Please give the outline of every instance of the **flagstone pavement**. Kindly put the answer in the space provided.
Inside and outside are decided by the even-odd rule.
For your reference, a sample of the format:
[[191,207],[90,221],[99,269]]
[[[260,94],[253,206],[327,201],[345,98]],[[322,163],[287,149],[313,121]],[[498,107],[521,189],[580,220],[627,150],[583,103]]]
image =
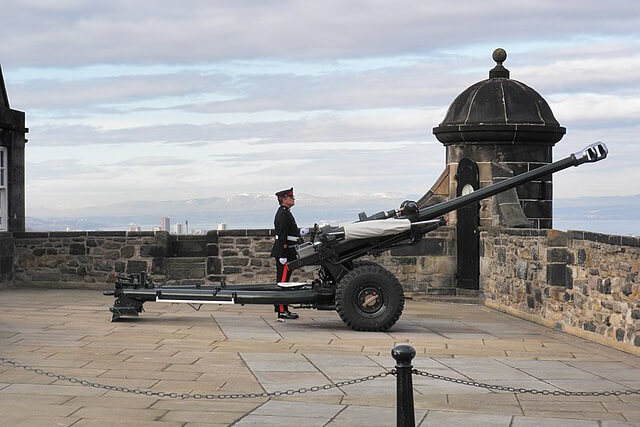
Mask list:
[[[67,377],[108,385],[170,393],[223,394],[259,393],[326,385],[385,372],[396,365],[389,352],[396,344],[409,344],[418,351],[413,366],[429,373],[498,385],[551,390],[594,391],[640,389],[640,358],[476,305],[408,301],[400,321],[387,333],[354,332],[345,326],[334,311],[298,310],[301,319],[277,323],[271,306],[204,305],[198,312],[187,305],[147,303],[141,317],[111,323],[108,308],[113,300],[97,291],[81,290],[12,288],[0,290],[0,357]],[[313,392],[269,398],[185,399],[131,394],[78,384],[4,363],[0,363],[0,424],[8,426],[155,426],[159,427],[252,426],[393,426],[396,422],[395,376]],[[574,426],[589,427],[640,426],[640,395],[563,397],[524,393],[497,392],[413,375],[416,426]]]

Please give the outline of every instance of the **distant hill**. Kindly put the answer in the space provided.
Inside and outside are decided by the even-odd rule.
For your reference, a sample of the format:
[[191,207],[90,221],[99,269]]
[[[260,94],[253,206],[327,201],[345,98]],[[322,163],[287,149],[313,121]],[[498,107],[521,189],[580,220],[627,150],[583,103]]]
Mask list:
[[640,195],[627,196],[584,197],[572,199],[554,199],[554,228],[565,230],[569,229],[576,230],[594,231],[608,234],[631,235],[640,235]]
[[[189,222],[189,230],[208,230],[217,228],[218,223],[226,223],[228,228],[272,228],[273,215],[277,204],[273,195],[245,193],[231,196],[169,201],[146,201],[124,202],[72,211],[44,209],[32,211],[27,219],[27,228],[34,231],[83,230],[127,230],[132,223],[146,230],[159,226],[161,217],[171,217],[171,224]],[[554,228],[564,230],[584,230],[611,234],[640,235],[640,195],[626,196],[587,197],[571,199],[554,199]],[[365,194],[350,194],[326,197],[303,194],[297,195],[297,204],[293,211],[300,226],[316,223],[338,224],[355,221],[359,212],[364,211],[369,214],[398,207],[403,200],[418,199],[419,195],[408,195],[384,193],[369,193]]]
[[[252,194],[245,193],[227,197],[217,197],[198,199],[167,201],[137,201],[120,203],[71,211],[46,209],[35,210],[27,219],[27,228],[34,231],[39,230],[126,230],[130,224],[135,224],[146,230],[159,226],[161,217],[170,217],[172,226],[177,222],[183,223],[188,220],[190,229],[215,229],[219,223],[226,223],[228,228],[271,228],[277,203],[274,195]],[[398,207],[402,201],[409,199],[417,199],[420,195],[406,195],[383,193],[370,193],[366,194],[350,194],[328,197],[300,194],[296,195],[295,217],[300,225],[311,225],[315,223],[337,224],[355,221],[359,212],[373,213]]]

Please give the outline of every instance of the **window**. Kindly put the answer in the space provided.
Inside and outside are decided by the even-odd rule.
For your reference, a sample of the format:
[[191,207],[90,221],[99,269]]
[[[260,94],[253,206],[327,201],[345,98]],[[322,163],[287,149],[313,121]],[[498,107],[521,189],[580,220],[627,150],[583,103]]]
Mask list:
[[8,231],[8,153],[6,147],[0,147],[0,231]]

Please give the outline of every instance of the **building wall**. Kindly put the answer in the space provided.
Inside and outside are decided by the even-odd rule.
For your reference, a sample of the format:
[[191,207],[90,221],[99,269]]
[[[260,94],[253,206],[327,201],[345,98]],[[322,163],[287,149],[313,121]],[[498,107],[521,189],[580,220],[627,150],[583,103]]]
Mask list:
[[640,354],[640,264],[640,239],[626,236],[616,236],[577,231],[562,232],[554,230],[514,229],[486,228],[481,233],[481,289],[486,305],[561,330],[625,350],[631,350]]
[[14,277],[14,243],[13,234],[6,232],[0,232],[0,288],[4,288],[13,285]]

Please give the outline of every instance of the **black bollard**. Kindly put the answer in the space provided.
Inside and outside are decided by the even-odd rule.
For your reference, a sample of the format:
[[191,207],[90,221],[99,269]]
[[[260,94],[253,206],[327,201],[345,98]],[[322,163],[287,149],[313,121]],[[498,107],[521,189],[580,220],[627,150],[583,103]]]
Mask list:
[[412,379],[412,368],[413,370],[412,360],[416,354],[415,349],[409,345],[397,345],[391,350],[392,357],[396,360],[397,392],[397,427],[415,427],[415,420]]

